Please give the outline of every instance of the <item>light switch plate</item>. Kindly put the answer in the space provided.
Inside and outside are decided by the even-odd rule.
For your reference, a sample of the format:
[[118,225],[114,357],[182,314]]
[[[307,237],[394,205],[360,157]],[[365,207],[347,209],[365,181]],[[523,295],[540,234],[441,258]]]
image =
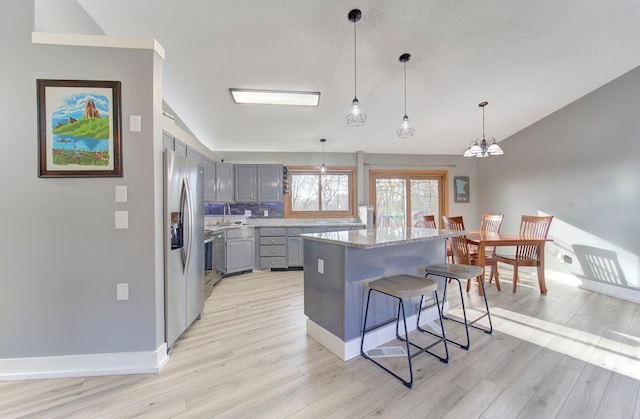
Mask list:
[[129,296],[128,283],[118,283],[117,286],[117,299],[118,301],[127,300],[129,299]]
[[324,274],[324,260],[322,259],[318,259],[318,273],[320,274]]
[[127,186],[123,185],[117,185],[115,188],[115,202],[119,203],[126,202],[127,202]]
[[266,217],[268,217],[268,210],[264,210],[263,216]]
[[115,228],[118,229],[128,229],[128,211],[115,211]]
[[252,211],[250,210],[246,210],[245,209],[244,214],[247,217],[251,217],[252,215]]
[[130,132],[140,132],[141,130],[141,116],[139,115],[130,115]]

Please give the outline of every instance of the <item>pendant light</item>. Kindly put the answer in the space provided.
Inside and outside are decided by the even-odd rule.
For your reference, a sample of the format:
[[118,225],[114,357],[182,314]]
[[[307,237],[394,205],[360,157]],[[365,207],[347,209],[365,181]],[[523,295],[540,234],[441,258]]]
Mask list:
[[411,59],[411,55],[407,53],[400,55],[399,60],[404,66],[404,115],[401,124],[401,128],[397,130],[397,134],[399,138],[411,138],[416,130],[412,127],[406,111],[406,63]]
[[483,118],[482,138],[477,139],[469,145],[463,155],[465,157],[482,157],[502,155],[505,153],[493,137],[490,137],[488,141],[485,137],[485,107],[489,103],[485,101],[480,103],[478,106],[482,108]]
[[363,113],[358,99],[357,98],[357,65],[356,58],[357,54],[356,43],[356,24],[360,19],[362,15],[360,9],[354,9],[349,12],[348,17],[349,21],[354,23],[354,97],[349,112],[345,118],[348,125],[352,127],[358,127],[363,125],[366,121],[367,115]]
[[324,161],[324,143],[328,140],[324,139],[320,139],[320,141],[322,144],[322,165],[320,171],[323,175],[326,171],[326,167]]

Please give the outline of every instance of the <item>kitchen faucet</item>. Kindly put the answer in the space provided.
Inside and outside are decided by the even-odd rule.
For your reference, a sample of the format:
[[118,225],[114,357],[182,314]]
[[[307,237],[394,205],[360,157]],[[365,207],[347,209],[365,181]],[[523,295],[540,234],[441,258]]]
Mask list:
[[223,223],[225,223],[229,222],[229,219],[227,219],[227,215],[229,216],[231,215],[230,204],[226,202],[223,208]]

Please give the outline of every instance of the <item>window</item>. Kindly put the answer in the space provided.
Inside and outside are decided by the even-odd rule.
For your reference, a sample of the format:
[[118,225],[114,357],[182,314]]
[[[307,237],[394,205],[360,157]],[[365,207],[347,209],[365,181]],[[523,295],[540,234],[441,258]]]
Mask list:
[[325,174],[320,173],[317,167],[289,167],[288,173],[289,183],[289,192],[285,200],[285,217],[296,218],[313,218],[320,217],[324,218],[337,217],[355,217],[355,168],[347,167],[338,167],[328,168]]
[[370,175],[370,199],[375,211],[377,227],[398,227],[421,226],[424,222],[422,216],[427,215],[434,215],[438,226],[440,222],[440,214],[446,214],[446,200],[447,171],[377,171],[371,170]]

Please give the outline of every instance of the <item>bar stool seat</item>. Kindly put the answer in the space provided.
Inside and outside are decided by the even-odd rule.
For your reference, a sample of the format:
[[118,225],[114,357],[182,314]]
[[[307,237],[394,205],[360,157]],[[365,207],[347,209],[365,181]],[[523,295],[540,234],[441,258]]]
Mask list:
[[[427,266],[425,269],[427,280],[430,275],[443,277],[457,281],[459,289],[463,316],[463,321],[443,315],[443,319],[456,322],[465,326],[466,338],[466,345],[447,338],[447,341],[456,345],[463,349],[468,350],[470,346],[469,326],[475,328],[491,335],[493,330],[486,293],[484,291],[483,269],[479,266],[451,263],[444,264],[435,264]],[[472,321],[468,321],[464,301],[461,280],[469,280],[480,276],[486,311],[481,315]],[[488,329],[476,326],[475,323],[485,317],[488,317],[489,325]],[[444,309],[447,292],[446,292],[448,280],[445,280],[445,284],[444,295],[442,301],[438,301],[438,307],[441,303]],[[431,332],[423,329],[418,326],[418,330],[435,336],[439,336]]]
[[[368,359],[401,381],[405,386],[412,388],[413,383],[412,358],[421,353],[427,353],[437,358],[444,363],[448,362],[448,351],[446,338],[443,325],[443,319],[437,293],[438,281],[416,276],[401,274],[372,281],[368,283],[368,291],[362,335],[361,348],[361,354],[364,358]],[[396,326],[396,338],[405,343],[410,377],[408,381],[386,367],[368,355],[364,350],[364,342],[366,333],[378,328],[380,325],[367,329],[367,322],[370,300],[372,292],[377,292],[399,300],[397,313],[395,318]],[[413,298],[420,297],[420,306],[421,308],[425,295],[429,296],[432,294],[437,306],[442,335],[433,334],[438,340],[424,347],[418,345],[410,341],[408,335],[404,302]],[[446,356],[442,357],[429,349],[442,342]],[[404,338],[399,333],[399,324],[401,313],[404,327]],[[418,310],[417,326],[419,326],[420,310]],[[415,353],[411,354],[411,347],[418,349]]]

